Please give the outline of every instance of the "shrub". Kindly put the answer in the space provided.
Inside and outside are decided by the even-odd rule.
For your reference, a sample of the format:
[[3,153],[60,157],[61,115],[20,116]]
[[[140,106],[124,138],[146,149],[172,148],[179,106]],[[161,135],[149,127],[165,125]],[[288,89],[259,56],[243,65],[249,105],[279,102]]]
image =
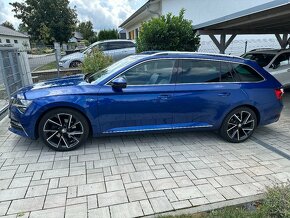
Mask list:
[[193,29],[192,22],[184,18],[185,9],[181,9],[179,16],[174,16],[170,13],[164,16],[164,15],[158,18],[153,18],[147,22],[144,22],[141,26],[139,36],[137,40],[137,50],[138,52],[154,50],[175,51],[197,51],[200,45],[200,39],[195,30]]
[[262,203],[261,210],[270,217],[281,218],[289,218],[290,216],[290,184],[288,183],[289,184],[276,185],[271,188],[268,188],[266,193],[265,198]]
[[82,72],[86,74],[89,73],[93,73],[105,68],[110,65],[113,61],[111,57],[110,56],[106,56],[102,51],[95,49],[90,53],[90,54],[86,56],[81,66],[81,68]]

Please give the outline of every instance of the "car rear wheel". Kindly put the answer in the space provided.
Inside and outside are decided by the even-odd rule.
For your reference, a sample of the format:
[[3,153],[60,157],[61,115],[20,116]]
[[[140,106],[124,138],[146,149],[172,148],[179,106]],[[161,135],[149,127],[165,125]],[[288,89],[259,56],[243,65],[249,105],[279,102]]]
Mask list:
[[50,111],[44,115],[40,121],[38,131],[39,131],[39,135],[42,140],[46,145],[55,150],[60,151],[68,151],[73,150],[77,148],[86,141],[89,133],[89,127],[88,123],[86,119],[83,115],[76,111],[71,109],[61,108]]
[[220,134],[226,141],[237,143],[242,142],[248,139],[253,133],[257,125],[257,117],[254,111],[251,109],[247,107],[241,107],[234,110],[227,115],[223,122],[222,126],[220,130]]
[[81,66],[79,65],[83,64],[79,61],[74,61],[70,63],[70,68],[77,68]]

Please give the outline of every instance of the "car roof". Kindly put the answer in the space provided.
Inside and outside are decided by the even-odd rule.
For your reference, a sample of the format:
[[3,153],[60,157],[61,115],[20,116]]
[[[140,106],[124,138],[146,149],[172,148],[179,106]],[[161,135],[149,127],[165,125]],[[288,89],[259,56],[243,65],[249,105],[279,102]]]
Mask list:
[[263,49],[255,49],[248,52],[246,53],[249,54],[272,54],[276,55],[276,54],[289,51],[290,53],[290,49],[272,49],[264,48],[266,49],[261,48]]
[[245,61],[245,59],[237,56],[221,54],[210,53],[192,52],[184,52],[171,51],[167,52],[161,52],[150,54],[148,51],[148,55],[144,55],[144,57],[151,59],[158,57],[159,58],[196,58],[205,59],[220,60],[224,60],[241,62]]
[[94,45],[102,43],[115,42],[130,42],[135,43],[135,42],[131,40],[119,39],[114,39],[110,40],[104,40],[98,41],[90,45]]

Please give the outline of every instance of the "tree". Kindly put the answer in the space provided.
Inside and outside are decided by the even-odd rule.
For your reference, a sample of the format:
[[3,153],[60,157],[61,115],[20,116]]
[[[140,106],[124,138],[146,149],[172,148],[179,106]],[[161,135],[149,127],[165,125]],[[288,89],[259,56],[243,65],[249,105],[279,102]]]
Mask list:
[[91,21],[86,21],[88,22],[83,22],[79,23],[78,28],[77,26],[77,31],[81,33],[82,34],[84,39],[89,41],[93,38],[95,34],[93,30],[93,25]]
[[24,0],[24,2],[18,2],[10,3],[13,7],[13,12],[15,12],[15,17],[21,20],[24,26],[27,27],[28,32],[32,39],[36,41],[43,41],[48,44],[51,44],[55,41],[62,43],[63,42],[67,42],[72,35],[72,33],[75,29],[77,21],[77,17],[76,10],[69,7],[69,0]]
[[5,27],[9,28],[13,30],[15,30],[14,26],[13,25],[13,24],[8,21],[6,21],[1,24],[1,25]]
[[118,39],[119,37],[117,29],[110,29],[108,30],[101,30],[98,34],[98,40],[105,40],[114,39]]
[[195,30],[193,29],[192,22],[184,18],[185,9],[182,9],[179,14],[179,16],[174,16],[170,13],[169,13],[158,18],[153,18],[147,22],[145,22],[141,25],[141,29],[139,33],[139,37],[137,40],[137,48],[138,52],[154,50],[175,51],[197,51],[200,45],[200,39]]
[[24,33],[24,32],[28,32],[28,28],[25,24],[21,23],[20,23],[18,27],[18,31]]

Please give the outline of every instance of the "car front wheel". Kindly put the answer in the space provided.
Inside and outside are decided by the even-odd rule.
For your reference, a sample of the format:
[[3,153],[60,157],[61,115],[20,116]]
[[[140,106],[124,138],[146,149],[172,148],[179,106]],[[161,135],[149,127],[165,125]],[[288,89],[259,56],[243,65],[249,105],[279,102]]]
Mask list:
[[74,110],[65,108],[61,108],[50,111],[44,115],[40,121],[38,131],[39,131],[39,135],[42,140],[46,145],[55,150],[60,151],[69,151],[75,149],[85,142],[88,136],[89,132],[89,128],[88,123],[85,117],[80,113]]
[[247,107],[241,107],[234,110],[227,115],[223,122],[222,126],[220,130],[220,134],[226,141],[237,143],[242,142],[248,139],[253,133],[257,125],[257,117],[254,111],[251,109]]

